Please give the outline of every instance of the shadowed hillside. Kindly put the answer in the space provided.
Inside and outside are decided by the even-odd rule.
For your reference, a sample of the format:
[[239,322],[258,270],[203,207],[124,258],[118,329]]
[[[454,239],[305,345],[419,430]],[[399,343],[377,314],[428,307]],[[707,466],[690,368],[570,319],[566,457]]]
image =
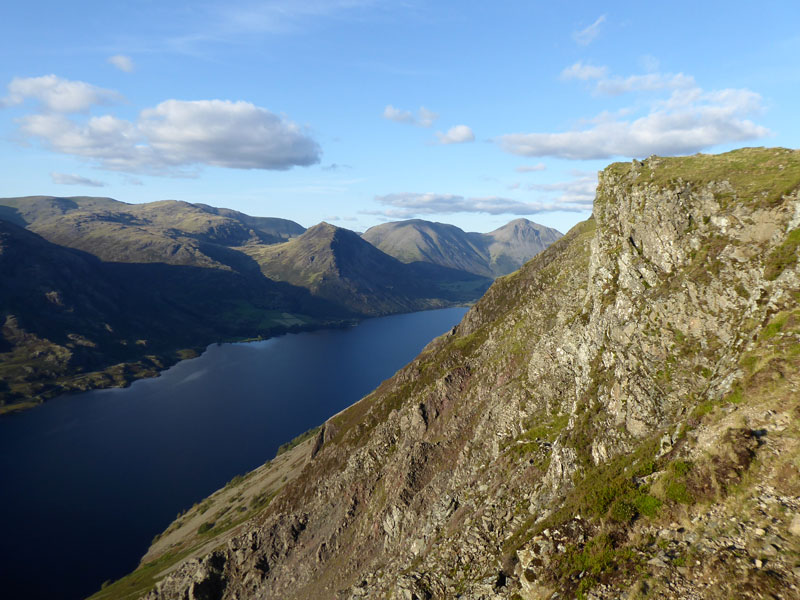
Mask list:
[[35,196],[0,199],[1,246],[0,251],[0,322],[4,323],[0,347],[0,411],[25,407],[62,392],[126,384],[137,377],[154,375],[180,357],[190,356],[213,341],[268,336],[287,331],[348,323],[363,317],[454,305],[477,299],[490,284],[486,278],[429,264],[406,265],[378,250],[351,232],[323,224],[308,230],[289,220],[249,216],[235,211],[175,201],[127,204],[108,198]]
[[449,303],[467,301],[478,297],[488,287],[489,279],[466,272],[428,264],[405,264],[375,248],[351,231],[323,223],[308,229],[302,236],[280,245],[247,249],[248,253],[256,260],[267,277],[309,289],[316,296],[338,303],[357,313],[375,315],[401,311],[412,311],[443,306]]

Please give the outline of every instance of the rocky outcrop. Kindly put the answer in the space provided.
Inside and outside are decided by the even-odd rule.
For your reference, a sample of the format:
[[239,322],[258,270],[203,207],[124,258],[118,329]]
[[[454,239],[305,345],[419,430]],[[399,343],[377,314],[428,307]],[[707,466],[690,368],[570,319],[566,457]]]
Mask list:
[[593,218],[579,225],[520,270],[497,281],[451,333],[434,341],[410,364],[372,394],[326,423],[324,441],[305,467],[243,531],[206,558],[185,563],[148,594],[148,600],[191,597],[200,584],[220,598],[421,598],[682,597],[793,597],[800,583],[798,526],[793,519],[800,502],[800,355],[800,272],[797,261],[800,238],[800,152],[777,149],[747,149],[717,156],[658,158],[611,165],[600,176]]

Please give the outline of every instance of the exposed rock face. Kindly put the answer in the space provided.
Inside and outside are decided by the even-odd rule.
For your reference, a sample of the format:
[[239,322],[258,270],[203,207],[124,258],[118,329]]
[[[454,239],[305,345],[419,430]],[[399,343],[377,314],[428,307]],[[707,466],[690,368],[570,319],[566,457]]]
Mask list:
[[800,505],[800,355],[800,272],[797,261],[800,238],[800,151],[750,149],[719,155],[614,164],[601,173],[593,219],[581,224],[517,272],[498,280],[452,333],[435,340],[415,360],[375,392],[328,422],[313,459],[243,531],[210,556],[183,564],[146,597],[150,600],[173,598],[478,598],[623,597],[794,597],[800,583],[798,527],[793,518]]

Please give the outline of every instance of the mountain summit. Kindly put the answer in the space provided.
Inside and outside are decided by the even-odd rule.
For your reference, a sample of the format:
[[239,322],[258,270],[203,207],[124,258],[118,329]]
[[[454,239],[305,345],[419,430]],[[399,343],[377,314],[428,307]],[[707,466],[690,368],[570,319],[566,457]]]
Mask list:
[[404,262],[423,261],[494,278],[514,271],[531,258],[561,237],[562,233],[524,219],[517,219],[494,231],[486,234],[464,232],[457,226],[415,219],[403,221],[387,223],[370,228],[363,234],[363,238],[386,253]]
[[309,229],[300,236],[283,244],[247,249],[248,254],[256,260],[267,277],[309,289],[313,295],[337,303],[356,313],[371,315],[387,314],[391,312],[419,310],[443,305],[449,301],[464,301],[477,296],[488,287],[489,279],[469,273],[431,264],[405,264],[369,244],[354,232],[323,222]]

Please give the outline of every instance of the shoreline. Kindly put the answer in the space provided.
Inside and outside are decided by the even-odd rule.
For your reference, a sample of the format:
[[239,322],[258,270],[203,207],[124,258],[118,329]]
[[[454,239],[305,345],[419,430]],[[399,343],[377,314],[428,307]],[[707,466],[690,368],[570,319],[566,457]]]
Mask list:
[[247,343],[267,340],[293,333],[301,333],[326,329],[338,329],[354,326],[365,319],[361,319],[341,320],[325,323],[294,325],[277,327],[255,337],[232,336],[214,340],[201,345],[172,349],[145,355],[138,359],[114,364],[101,369],[80,373],[70,373],[46,382],[42,382],[45,388],[34,396],[0,405],[0,418],[34,409],[59,396],[113,388],[122,389],[130,387],[135,381],[159,377],[162,373],[181,361],[196,358],[202,355],[208,347],[215,344],[238,343]]
[[[131,386],[135,381],[157,377],[179,362],[199,357],[210,345],[230,343],[247,343],[267,340],[293,333],[300,333],[330,329],[341,329],[355,326],[368,319],[421,312],[416,310],[332,321],[278,326],[268,329],[264,333],[253,337],[235,336],[223,337],[206,343],[188,347],[169,349],[154,353],[144,355],[138,359],[109,365],[104,368],[82,373],[70,373],[43,383],[46,388],[34,396],[0,405],[0,419],[35,408],[59,396],[113,388],[123,389]],[[427,311],[461,307],[469,308],[476,303],[472,301],[443,306],[438,306],[422,309]]]

